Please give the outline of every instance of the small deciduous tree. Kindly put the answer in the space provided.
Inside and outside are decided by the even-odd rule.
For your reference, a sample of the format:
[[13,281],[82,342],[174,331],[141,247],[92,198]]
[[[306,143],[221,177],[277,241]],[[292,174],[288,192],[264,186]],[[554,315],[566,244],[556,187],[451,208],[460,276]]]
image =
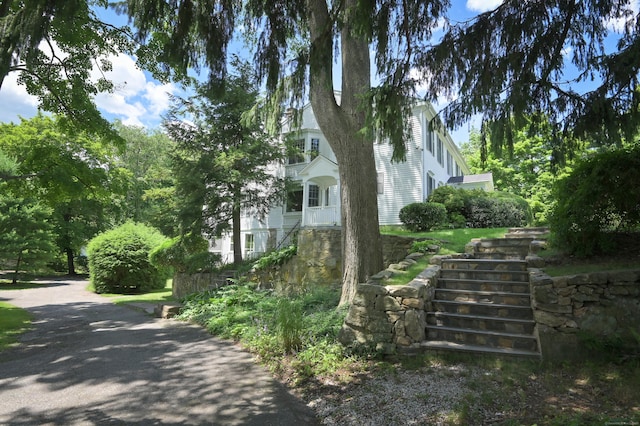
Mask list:
[[[11,262],[15,272],[12,281],[15,285],[20,270],[34,271],[56,258],[55,235],[50,222],[52,210],[36,202],[15,197],[7,193],[0,193],[0,262]],[[0,184],[0,190],[4,189]]]

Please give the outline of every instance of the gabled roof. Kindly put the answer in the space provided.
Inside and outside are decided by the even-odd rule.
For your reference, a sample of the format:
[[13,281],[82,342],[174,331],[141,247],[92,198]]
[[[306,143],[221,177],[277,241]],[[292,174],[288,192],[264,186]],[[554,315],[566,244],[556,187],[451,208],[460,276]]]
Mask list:
[[450,177],[446,184],[469,184],[474,183],[489,182],[493,183],[493,177],[491,172],[487,172],[489,173],[470,175]]

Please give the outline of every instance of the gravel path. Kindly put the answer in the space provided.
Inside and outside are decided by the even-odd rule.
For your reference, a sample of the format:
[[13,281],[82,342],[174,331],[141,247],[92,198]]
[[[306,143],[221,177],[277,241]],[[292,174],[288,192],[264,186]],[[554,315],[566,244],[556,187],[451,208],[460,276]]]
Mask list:
[[0,424],[7,425],[176,425],[180,424],[269,425],[318,424],[314,412],[270,376],[268,372],[254,363],[251,356],[232,344],[212,337],[201,328],[176,321],[155,319],[140,311],[115,305],[104,298],[86,291],[87,281],[54,280],[44,284],[42,288],[23,290],[0,290],[0,299],[28,310],[34,315],[33,330],[25,334],[19,347],[0,353]]

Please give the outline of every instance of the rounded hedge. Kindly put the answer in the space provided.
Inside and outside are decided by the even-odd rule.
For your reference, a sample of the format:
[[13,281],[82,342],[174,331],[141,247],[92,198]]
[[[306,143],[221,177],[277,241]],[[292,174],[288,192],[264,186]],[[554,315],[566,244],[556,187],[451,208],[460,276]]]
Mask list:
[[554,195],[557,201],[550,219],[550,223],[555,245],[561,250],[580,255],[589,255],[614,252],[617,248],[618,237],[628,233],[635,236],[640,229],[640,153],[640,145],[613,151],[601,152],[578,163],[570,175],[557,182]]
[[443,204],[430,202],[425,202],[423,203],[412,203],[405,206],[399,211],[399,218],[404,225],[409,231],[416,232],[421,232],[428,231],[436,227],[441,226],[447,222],[447,210]]
[[163,243],[166,239],[160,232],[153,228],[145,225],[130,222],[96,236],[88,244],[88,254],[90,279],[97,293],[140,293],[164,288],[166,281],[166,271],[153,265],[150,261],[149,254],[154,248]]

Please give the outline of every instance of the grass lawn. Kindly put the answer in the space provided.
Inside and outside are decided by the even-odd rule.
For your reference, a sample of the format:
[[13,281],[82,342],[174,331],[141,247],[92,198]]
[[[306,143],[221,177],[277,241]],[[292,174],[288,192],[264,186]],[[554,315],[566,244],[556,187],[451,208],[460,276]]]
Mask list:
[[25,310],[5,302],[0,301],[0,351],[5,350],[16,342],[19,335],[29,330],[31,326],[31,315]]
[[[172,295],[172,279],[168,279],[164,288],[150,291],[146,293],[125,295],[121,294],[103,293],[100,295],[109,298],[116,304],[123,304],[139,302],[151,303],[156,304],[169,301],[173,301],[174,299]],[[86,290],[95,291],[92,285],[90,283]]]
[[400,227],[381,227],[381,233],[386,234],[419,238],[425,238],[437,240],[441,243],[441,252],[438,254],[463,253],[466,245],[471,239],[478,238],[502,238],[507,232],[509,228],[475,228],[453,229],[440,230],[428,232],[416,233],[408,231]]

